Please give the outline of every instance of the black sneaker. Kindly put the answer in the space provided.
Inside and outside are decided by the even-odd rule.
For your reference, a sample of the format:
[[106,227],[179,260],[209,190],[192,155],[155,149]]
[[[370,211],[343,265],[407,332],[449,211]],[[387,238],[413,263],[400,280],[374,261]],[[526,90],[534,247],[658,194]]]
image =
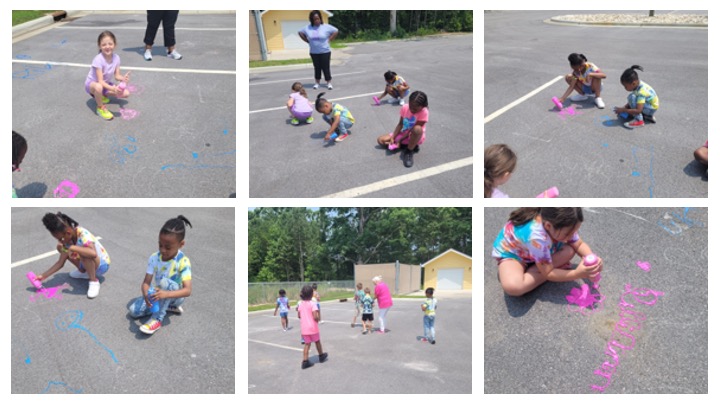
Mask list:
[[310,367],[314,365],[307,360],[305,360],[302,362],[301,369],[305,369]]
[[656,120],[654,116],[650,116],[650,115],[643,114],[644,121],[655,124],[656,122]]
[[431,343],[432,344],[434,345],[436,342],[435,340],[432,340]]
[[327,362],[328,354],[327,352],[324,353],[319,355],[319,361],[320,363],[324,363],[326,360]]
[[408,151],[404,154],[403,158],[403,162],[405,167],[407,168],[411,168],[413,165],[413,158],[414,152],[412,151]]

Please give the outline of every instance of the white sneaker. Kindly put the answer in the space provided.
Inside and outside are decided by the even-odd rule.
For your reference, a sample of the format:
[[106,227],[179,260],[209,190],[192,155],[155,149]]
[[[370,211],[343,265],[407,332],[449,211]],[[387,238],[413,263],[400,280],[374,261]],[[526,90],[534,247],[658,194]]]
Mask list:
[[603,98],[598,97],[595,99],[595,103],[598,108],[603,109],[605,108],[605,104],[602,99]]
[[330,83],[329,82],[327,86],[328,90],[332,90],[333,88],[332,84]]
[[584,101],[588,99],[588,96],[586,95],[575,94],[570,97],[570,100],[573,101],[577,102],[580,101]]
[[398,104],[401,106],[403,106],[405,103],[403,98],[400,98]]
[[144,59],[147,61],[151,61],[152,59],[152,53],[150,49],[146,49],[144,53]]
[[88,298],[94,298],[98,296],[99,295],[100,287],[100,282],[98,281],[89,281],[88,289],[88,293],[87,294]]
[[317,83],[313,85],[313,89],[316,90],[319,88],[319,84]]
[[168,53],[167,56],[175,60],[179,60],[182,59],[182,55],[177,52],[177,51],[173,49],[173,51]]
[[80,279],[89,279],[89,277],[87,273],[80,272],[79,270],[75,269],[69,273],[69,275],[71,278]]

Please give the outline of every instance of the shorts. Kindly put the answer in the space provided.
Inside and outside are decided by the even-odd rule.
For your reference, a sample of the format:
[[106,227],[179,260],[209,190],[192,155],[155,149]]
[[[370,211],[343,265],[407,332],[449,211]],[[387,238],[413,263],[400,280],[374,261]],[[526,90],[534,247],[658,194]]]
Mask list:
[[365,314],[365,312],[362,316],[362,321],[374,321],[374,315],[372,314]]
[[[85,89],[87,93],[88,94],[92,96],[92,94],[90,90],[90,84],[93,82],[86,82],[85,85]],[[103,96],[107,96],[107,89],[103,88]],[[114,83],[111,82],[107,83],[111,86],[114,86]]]
[[[100,264],[96,270],[96,276],[99,276],[105,274],[109,269],[109,264],[101,260]],[[83,265],[81,261],[79,264],[79,269],[81,270],[85,270]]]
[[320,337],[319,333],[315,333],[317,334],[305,335],[303,333],[302,338],[306,345],[314,342],[318,342],[320,341]]
[[303,112],[299,112],[295,110],[294,105],[293,106],[291,112],[294,118],[299,119],[306,119],[312,116],[312,109],[311,111]]
[[280,312],[280,314],[279,314],[281,318],[283,318],[287,319],[288,315],[288,312]]
[[[589,85],[583,84],[582,86],[582,90],[585,95],[593,95],[594,93],[591,86]],[[601,92],[603,87],[601,83]]]

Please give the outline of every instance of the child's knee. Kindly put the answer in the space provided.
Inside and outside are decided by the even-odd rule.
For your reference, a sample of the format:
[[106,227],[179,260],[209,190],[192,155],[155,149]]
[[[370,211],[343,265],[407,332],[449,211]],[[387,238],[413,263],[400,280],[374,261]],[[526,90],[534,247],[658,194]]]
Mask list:
[[513,282],[502,282],[501,280],[501,285],[506,294],[512,296],[517,297],[521,296],[525,293],[524,289],[521,284]]

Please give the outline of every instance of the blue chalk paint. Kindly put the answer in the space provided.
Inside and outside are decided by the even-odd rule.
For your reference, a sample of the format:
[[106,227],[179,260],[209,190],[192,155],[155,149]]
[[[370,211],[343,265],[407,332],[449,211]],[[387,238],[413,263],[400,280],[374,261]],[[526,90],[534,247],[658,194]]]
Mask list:
[[29,364],[31,363],[31,359],[29,355],[26,355],[25,362],[25,364]]
[[75,389],[69,386],[68,385],[68,384],[64,382],[54,381],[49,381],[48,385],[47,386],[40,394],[45,394],[54,386],[60,386],[65,387],[66,390],[70,392],[75,394],[79,394],[83,392],[83,390],[81,389]]
[[22,54],[17,54],[19,55],[15,55],[15,59],[26,60],[31,59],[31,57],[30,55]]
[[55,325],[58,330],[64,331],[68,331],[71,329],[79,329],[86,332],[95,342],[98,345],[108,352],[115,363],[119,363],[113,351],[98,341],[97,337],[88,330],[84,326],[80,325],[80,322],[84,316],[84,312],[77,310],[72,311],[67,311],[58,316],[55,320]]
[[198,159],[199,156],[198,153],[194,152],[192,152],[192,155],[193,159]]

